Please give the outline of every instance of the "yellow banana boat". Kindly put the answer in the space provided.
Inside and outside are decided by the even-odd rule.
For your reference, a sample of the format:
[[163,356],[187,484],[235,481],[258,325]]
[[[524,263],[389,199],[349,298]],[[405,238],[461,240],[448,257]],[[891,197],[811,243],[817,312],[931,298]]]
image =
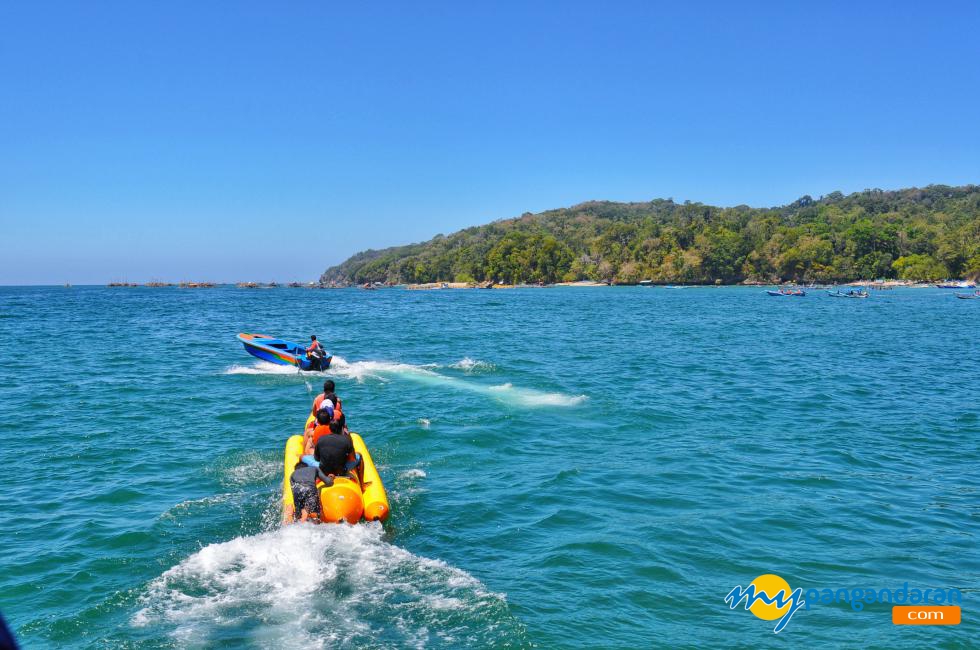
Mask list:
[[[353,474],[349,477],[336,477],[332,486],[327,486],[318,480],[316,484],[320,496],[321,510],[319,518],[321,522],[347,522],[351,524],[359,522],[362,518],[368,521],[385,521],[391,512],[385,489],[372,458],[361,436],[356,433],[351,433],[354,449],[362,458],[363,468],[362,479]],[[289,478],[303,454],[303,435],[293,435],[286,441],[284,457],[284,485],[283,500],[284,506],[291,508],[294,504]],[[307,420],[308,426],[313,418]]]

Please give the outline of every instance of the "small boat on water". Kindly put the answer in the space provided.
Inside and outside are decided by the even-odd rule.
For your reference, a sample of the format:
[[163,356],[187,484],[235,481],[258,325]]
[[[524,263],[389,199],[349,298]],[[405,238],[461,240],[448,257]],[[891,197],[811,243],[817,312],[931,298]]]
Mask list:
[[865,299],[871,296],[867,290],[852,289],[842,293],[839,289],[835,291],[826,291],[830,297]]
[[[352,432],[351,437],[355,453],[361,457],[361,467],[345,475],[333,478],[332,485],[327,485],[317,478],[316,486],[320,501],[320,513],[313,518],[322,523],[357,523],[362,520],[369,521],[385,521],[390,513],[390,507],[385,489],[372,458],[361,436]],[[292,510],[294,505],[293,495],[290,483],[290,476],[301,461],[303,453],[303,435],[295,435],[288,438],[284,453],[283,505],[288,510]],[[312,414],[307,421],[308,427],[313,419]]]
[[971,294],[957,293],[955,294],[957,299],[980,299],[980,289]]
[[307,355],[305,347],[297,343],[261,334],[240,333],[236,336],[249,354],[265,361],[281,365],[291,365],[307,371],[320,371],[328,369],[332,360],[332,355],[325,353],[322,357]]
[[802,289],[781,289],[776,291],[770,290],[766,290],[766,292],[769,296],[786,297],[806,297],[806,291]]

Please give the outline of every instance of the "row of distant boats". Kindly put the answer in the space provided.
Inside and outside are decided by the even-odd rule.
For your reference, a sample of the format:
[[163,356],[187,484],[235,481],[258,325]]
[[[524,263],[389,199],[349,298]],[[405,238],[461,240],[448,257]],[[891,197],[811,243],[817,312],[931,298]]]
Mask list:
[[[852,289],[845,291],[838,290],[829,290],[826,292],[829,296],[839,298],[864,299],[868,298],[871,294],[865,289]],[[766,290],[766,293],[771,296],[782,297],[804,297],[808,295],[806,289],[798,288],[783,288],[775,290]]]
[[[869,291],[865,288],[854,288],[844,291],[836,288],[826,292],[829,296],[837,298],[866,299],[870,297]],[[795,287],[785,287],[774,290],[765,290],[766,295],[777,297],[807,297],[807,288]],[[949,282],[934,285],[940,289],[976,289],[976,284],[972,282],[962,281],[960,282]],[[956,299],[980,299],[980,289],[970,293],[955,292]]]

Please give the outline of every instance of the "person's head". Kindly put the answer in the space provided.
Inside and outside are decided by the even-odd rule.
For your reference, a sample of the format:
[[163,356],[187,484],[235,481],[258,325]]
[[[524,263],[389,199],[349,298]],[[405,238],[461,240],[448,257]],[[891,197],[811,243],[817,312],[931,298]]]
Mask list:
[[332,434],[338,434],[343,433],[345,426],[345,417],[342,413],[337,419],[332,421],[329,423],[330,429]]
[[321,408],[317,413],[316,417],[316,421],[318,425],[329,425],[333,420],[333,409]]
[[316,341],[317,339],[316,335],[311,335],[311,341]]
[[326,395],[332,395],[335,391],[335,383],[332,379],[328,379],[324,381],[323,388],[323,393]]

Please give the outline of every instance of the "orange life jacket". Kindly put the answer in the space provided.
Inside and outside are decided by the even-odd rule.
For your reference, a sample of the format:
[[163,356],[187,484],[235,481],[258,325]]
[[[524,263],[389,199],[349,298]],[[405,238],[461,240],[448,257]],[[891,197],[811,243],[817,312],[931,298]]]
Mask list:
[[312,438],[312,442],[314,449],[318,441],[322,436],[327,435],[331,435],[331,431],[329,425],[318,425],[313,429]]
[[[342,413],[342,407],[341,409],[342,402],[338,396],[334,408],[334,412],[332,420],[335,421],[339,420]],[[319,409],[325,396],[322,392],[314,400],[312,413],[315,417]]]

